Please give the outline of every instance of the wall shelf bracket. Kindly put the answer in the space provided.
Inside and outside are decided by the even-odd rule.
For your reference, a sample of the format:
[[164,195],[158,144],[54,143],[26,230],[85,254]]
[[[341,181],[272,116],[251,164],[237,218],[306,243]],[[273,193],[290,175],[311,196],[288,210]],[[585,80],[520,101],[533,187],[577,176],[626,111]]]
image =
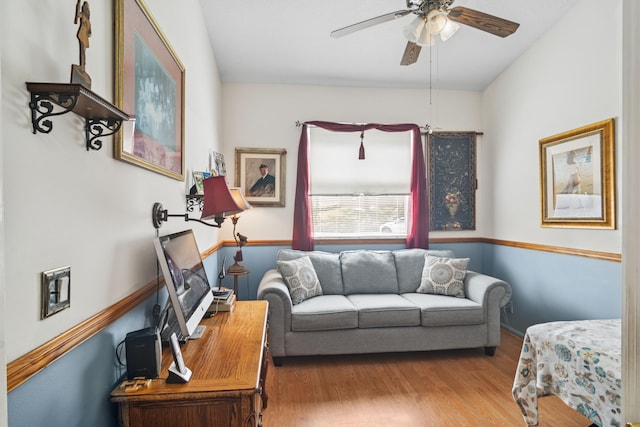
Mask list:
[[190,194],[186,196],[186,206],[187,212],[193,212],[197,209],[202,212],[204,204],[204,196],[196,194]]
[[51,117],[62,115],[71,111],[85,119],[85,135],[87,151],[92,150],[98,150],[103,147],[100,138],[113,135],[119,130],[123,122],[133,118],[129,115],[80,84],[50,83],[32,83],[26,82],[27,88],[31,94],[31,99],[29,106],[31,110],[33,133],[50,133],[53,127]]
[[93,119],[87,118],[85,127],[86,137],[86,147],[88,152],[90,149],[97,150],[102,149],[102,141],[96,138],[110,136],[116,133],[120,128],[122,124],[122,120],[110,119]]

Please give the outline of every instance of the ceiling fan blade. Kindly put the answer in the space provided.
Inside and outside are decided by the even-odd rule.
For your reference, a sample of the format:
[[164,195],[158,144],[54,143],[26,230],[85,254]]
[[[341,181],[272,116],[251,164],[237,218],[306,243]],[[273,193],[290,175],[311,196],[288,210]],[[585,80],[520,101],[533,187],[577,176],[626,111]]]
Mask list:
[[350,34],[354,32],[374,26],[379,24],[397,19],[403,17],[408,14],[412,12],[411,10],[400,10],[386,14],[373,18],[354,24],[335,30],[330,33],[331,37],[338,38]]
[[407,43],[400,65],[410,65],[416,62],[421,51],[421,47],[415,43],[411,42],[407,42]]
[[450,8],[448,17],[452,20],[490,33],[504,38],[514,33],[518,28],[520,24],[501,18],[471,9],[464,7],[455,7],[451,9]]

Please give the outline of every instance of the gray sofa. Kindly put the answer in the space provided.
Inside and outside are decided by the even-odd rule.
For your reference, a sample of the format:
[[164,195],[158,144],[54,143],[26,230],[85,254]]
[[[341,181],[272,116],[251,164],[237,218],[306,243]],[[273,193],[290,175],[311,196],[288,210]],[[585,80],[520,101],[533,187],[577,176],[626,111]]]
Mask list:
[[505,281],[467,270],[463,280],[464,298],[431,293],[419,293],[426,258],[433,261],[433,257],[454,258],[453,252],[416,249],[403,249],[391,251],[377,251],[361,250],[333,253],[314,251],[279,250],[275,264],[283,266],[279,261],[309,262],[300,258],[308,257],[319,282],[321,295],[309,297],[294,305],[294,300],[300,299],[295,288],[293,301],[290,285],[276,268],[265,273],[259,285],[257,297],[269,301],[270,337],[270,349],[276,366],[287,356],[419,351],[462,348],[484,348],[486,354],[493,355],[500,342],[500,310],[511,298],[511,288]]

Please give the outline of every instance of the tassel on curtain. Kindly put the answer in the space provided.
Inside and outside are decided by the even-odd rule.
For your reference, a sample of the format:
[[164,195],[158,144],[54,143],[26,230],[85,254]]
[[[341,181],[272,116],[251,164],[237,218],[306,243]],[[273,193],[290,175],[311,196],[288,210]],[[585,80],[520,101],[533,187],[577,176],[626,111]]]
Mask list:
[[335,132],[361,132],[361,142],[362,158],[364,158],[364,146],[362,141],[365,130],[374,129],[386,132],[412,132],[412,168],[410,188],[410,196],[407,223],[407,235],[406,244],[407,248],[428,248],[428,234],[429,214],[426,175],[420,128],[417,124],[396,124],[392,125],[372,124],[361,125],[316,121],[310,121],[303,124],[300,139],[298,155],[298,167],[294,214],[292,249],[312,251],[314,247],[312,220],[309,193],[308,132],[308,126],[316,126]]
[[363,144],[364,136],[364,130],[362,130],[360,137],[360,141],[359,156],[359,160],[364,160],[365,158],[365,149]]

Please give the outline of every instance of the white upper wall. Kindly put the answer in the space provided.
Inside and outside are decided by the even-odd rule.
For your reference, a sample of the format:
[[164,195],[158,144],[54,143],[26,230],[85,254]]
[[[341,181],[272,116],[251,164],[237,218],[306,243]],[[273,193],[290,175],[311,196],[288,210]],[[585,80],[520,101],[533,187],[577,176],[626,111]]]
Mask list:
[[[291,240],[292,234],[298,147],[301,128],[295,126],[295,122],[318,120],[351,123],[415,123],[422,126],[429,122],[434,126],[445,130],[468,131],[481,131],[480,110],[480,92],[445,91],[434,93],[430,106],[428,90],[382,89],[286,85],[226,84],[223,87],[223,132],[224,152],[228,175],[233,176],[235,170],[234,147],[271,148],[283,148],[287,149],[286,162],[286,204],[285,208],[257,207],[244,213],[238,225],[240,233],[257,240]],[[470,236],[482,236],[482,229],[460,232],[455,237]],[[231,230],[224,230],[224,238],[231,239]],[[479,191],[478,199],[482,200],[483,191]],[[359,142],[359,134],[353,135]]]
[[618,230],[541,228],[539,143],[540,139],[610,118],[616,119],[616,185],[620,196],[621,174],[622,50],[622,0],[607,2],[606,8],[599,0],[582,0],[558,24],[521,57],[486,90],[482,98],[483,123],[486,143],[481,146],[483,156],[488,162],[480,166],[481,182],[488,182],[493,190],[489,193],[490,201],[482,206],[485,217],[492,219],[485,223],[485,236],[498,239],[617,253],[621,253],[620,200],[617,204]]
[[[71,64],[78,63],[77,27],[74,23],[75,2],[54,0],[4,1],[0,25],[2,45],[2,137],[4,153],[2,172],[4,187],[6,267],[6,329],[6,357],[11,361],[119,301],[153,280],[156,274],[156,262],[152,242],[155,233],[150,216],[153,202],[161,202],[172,213],[185,213],[185,195],[192,184],[190,171],[208,168],[208,150],[219,149],[221,131],[220,84],[217,68],[197,0],[184,0],[178,8],[175,2],[148,0],[146,4],[186,69],[185,111],[186,183],[113,159],[112,137],[105,138],[103,150],[87,152],[84,147],[84,120],[72,113],[52,118],[53,130],[48,134],[32,134],[28,92],[24,82],[69,82]],[[113,100],[114,58],[113,1],[90,2],[92,34],[87,52],[87,70],[93,79],[92,89],[106,100]],[[67,265],[71,265],[71,308],[40,321],[40,272]],[[207,249],[221,239],[218,230],[193,225],[201,250]],[[179,219],[171,219],[161,230],[162,234],[192,227]]]

